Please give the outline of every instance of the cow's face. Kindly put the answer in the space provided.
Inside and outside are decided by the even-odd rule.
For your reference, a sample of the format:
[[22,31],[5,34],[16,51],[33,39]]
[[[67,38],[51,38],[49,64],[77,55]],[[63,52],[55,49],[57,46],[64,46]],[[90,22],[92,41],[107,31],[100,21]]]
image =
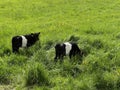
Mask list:
[[36,33],[31,33],[31,35],[36,41],[40,39],[39,38],[40,32]]

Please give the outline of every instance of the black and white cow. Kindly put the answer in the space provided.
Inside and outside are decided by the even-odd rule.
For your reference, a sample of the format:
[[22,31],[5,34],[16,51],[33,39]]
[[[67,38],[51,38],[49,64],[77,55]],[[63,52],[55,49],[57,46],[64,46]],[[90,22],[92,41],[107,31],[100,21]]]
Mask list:
[[56,44],[55,49],[55,51],[56,55],[54,59],[56,62],[58,58],[59,59],[63,60],[63,57],[67,55],[69,55],[69,57],[70,59],[76,55],[78,55],[82,56],[83,54],[83,52],[81,51],[76,43],[65,42],[65,43],[60,44]]
[[35,42],[39,40],[39,36],[40,32],[36,33],[32,33],[27,35],[15,36],[12,38],[12,52],[18,52],[20,47],[29,47],[35,44]]

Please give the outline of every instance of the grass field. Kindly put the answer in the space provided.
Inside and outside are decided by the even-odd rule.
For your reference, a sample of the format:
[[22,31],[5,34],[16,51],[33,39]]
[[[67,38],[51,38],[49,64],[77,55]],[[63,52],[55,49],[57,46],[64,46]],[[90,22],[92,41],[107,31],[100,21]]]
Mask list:
[[[120,10],[119,12],[120,6],[120,0],[0,0],[0,90],[51,90],[110,90],[120,90]],[[76,42],[86,55],[82,59],[82,64],[78,58],[74,58],[70,61],[68,57],[64,57],[64,61],[61,65],[59,62],[55,64],[54,61],[54,55],[55,53],[54,48],[55,44],[60,42],[64,42],[67,41],[71,41]],[[27,49],[20,49],[20,54],[12,54],[11,41],[12,37],[16,35],[23,35],[35,32],[41,32],[40,39],[35,45]]]

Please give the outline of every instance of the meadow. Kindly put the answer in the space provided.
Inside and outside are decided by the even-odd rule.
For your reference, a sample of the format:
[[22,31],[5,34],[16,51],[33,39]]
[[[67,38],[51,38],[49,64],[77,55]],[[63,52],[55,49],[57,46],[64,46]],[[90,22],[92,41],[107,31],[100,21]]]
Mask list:
[[[0,90],[61,90],[120,90],[120,13],[119,9],[120,9],[120,0],[0,0]],[[54,64],[54,60],[55,52],[54,47],[56,43],[66,42],[64,41],[76,42],[84,53],[84,55],[80,60],[75,57],[70,60],[68,57],[64,57],[64,61],[62,64],[58,62]],[[16,54],[12,53],[11,42],[12,37],[18,35],[22,35],[29,34],[35,32],[41,32],[40,39],[35,45],[27,49],[20,49],[20,53]]]

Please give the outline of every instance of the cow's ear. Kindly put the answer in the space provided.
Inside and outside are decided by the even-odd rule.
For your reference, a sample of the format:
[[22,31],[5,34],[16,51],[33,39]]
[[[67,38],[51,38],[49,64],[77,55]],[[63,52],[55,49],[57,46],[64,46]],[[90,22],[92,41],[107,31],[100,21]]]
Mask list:
[[39,35],[40,35],[40,32],[36,33]]
[[34,35],[34,33],[29,34],[32,35]]
[[33,38],[34,34],[33,33],[30,34]]
[[34,33],[31,33],[32,36]]

